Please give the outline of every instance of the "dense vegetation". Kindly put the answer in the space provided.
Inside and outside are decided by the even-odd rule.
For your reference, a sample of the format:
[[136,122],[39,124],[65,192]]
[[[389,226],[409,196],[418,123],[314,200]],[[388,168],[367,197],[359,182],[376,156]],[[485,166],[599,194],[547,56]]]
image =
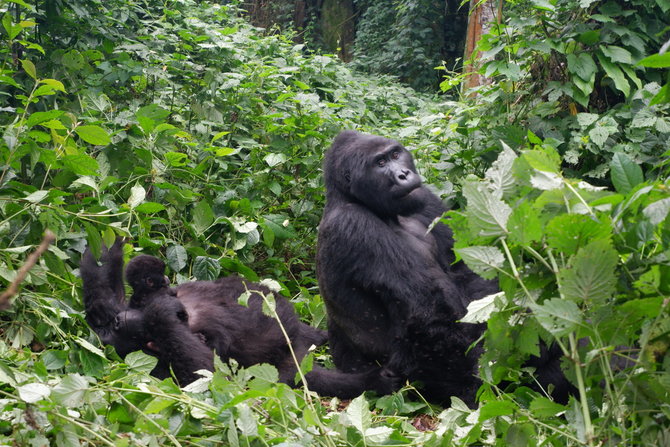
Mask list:
[[[21,292],[0,318],[0,443],[10,445],[378,445],[662,445],[670,443],[670,317],[670,217],[670,146],[670,53],[656,54],[668,38],[670,3],[666,0],[514,1],[504,18],[481,43],[489,84],[467,98],[428,97],[384,77],[359,75],[331,57],[310,55],[284,35],[269,36],[247,24],[236,5],[191,0],[128,2],[117,0],[2,1],[2,44],[0,48],[0,278],[5,287],[49,228],[58,238],[23,282]],[[504,293],[479,302],[466,319],[488,322],[479,409],[471,410],[456,400],[448,410],[428,406],[410,387],[389,397],[360,396],[346,407],[276,383],[276,371],[264,364],[245,370],[221,364],[212,376],[181,391],[171,380],[159,382],[147,375],[154,359],[137,353],[121,361],[111,349],[102,347],[83,320],[77,264],[86,244],[97,250],[116,235],[130,236],[129,250],[166,258],[173,282],[239,273],[251,279],[274,278],[305,320],[324,326],[324,313],[314,274],[314,242],[324,198],[320,167],[323,151],[342,128],[355,128],[399,139],[413,150],[422,174],[455,209],[446,219],[455,230],[459,255],[484,277],[498,277]],[[538,347],[539,338],[558,344],[566,355],[566,370],[579,392],[565,407],[515,383],[533,374],[521,365]],[[442,89],[451,95],[462,77],[445,78]],[[328,362],[327,351],[315,355]]]

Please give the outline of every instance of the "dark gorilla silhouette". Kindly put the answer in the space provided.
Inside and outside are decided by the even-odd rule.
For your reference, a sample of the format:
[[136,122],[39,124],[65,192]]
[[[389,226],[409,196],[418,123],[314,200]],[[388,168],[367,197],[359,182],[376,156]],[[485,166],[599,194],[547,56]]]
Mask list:
[[[326,205],[319,229],[317,252],[317,273],[321,292],[327,308],[329,341],[334,362],[343,371],[360,373],[382,366],[405,379],[421,382],[424,395],[432,401],[447,402],[450,396],[457,396],[472,406],[480,381],[476,376],[481,347],[472,345],[482,334],[485,325],[456,322],[465,315],[468,303],[498,291],[497,282],[481,279],[461,262],[454,264],[453,239],[449,226],[439,223],[428,232],[429,225],[446,211],[444,205],[420,180],[410,153],[395,140],[345,130],[335,140],[325,156],[324,171],[326,190]],[[544,361],[537,361],[537,369],[560,369],[556,359],[546,366]]]
[[133,290],[129,303],[129,308],[142,308],[149,303],[153,295],[159,292],[167,293],[175,295],[173,290],[169,289],[169,278],[164,274],[165,270],[165,263],[161,260],[153,256],[145,255],[138,255],[130,260],[126,267],[125,277],[127,281]]
[[[126,275],[133,282],[143,287],[142,291],[135,290],[140,306],[132,308],[126,303],[121,271],[123,267],[122,251],[123,241],[119,238],[111,248],[103,250],[100,266],[89,250],[84,253],[80,268],[87,321],[103,342],[114,346],[120,355],[141,349],[160,360],[152,374],[165,378],[171,369],[182,386],[196,379],[195,371],[202,369],[212,370],[213,351],[225,361],[233,359],[244,367],[259,363],[270,363],[278,369],[280,381],[293,385],[297,369],[290,353],[288,345],[277,321],[262,312],[263,297],[271,292],[266,287],[232,276],[213,281],[198,281],[186,283],[169,290],[162,281],[154,281],[152,287],[145,287],[148,278],[155,278],[163,274],[164,264],[153,262],[143,262],[130,263]],[[345,398],[355,397],[366,390],[373,390],[381,394],[388,393],[397,387],[398,378],[379,368],[361,373],[345,373],[316,366],[306,376],[309,388],[320,394]],[[306,355],[312,345],[319,346],[327,340],[325,332],[303,323],[297,317],[290,302],[280,296],[276,296],[276,311],[299,361]],[[246,308],[237,302],[239,296],[246,291],[252,292]]]

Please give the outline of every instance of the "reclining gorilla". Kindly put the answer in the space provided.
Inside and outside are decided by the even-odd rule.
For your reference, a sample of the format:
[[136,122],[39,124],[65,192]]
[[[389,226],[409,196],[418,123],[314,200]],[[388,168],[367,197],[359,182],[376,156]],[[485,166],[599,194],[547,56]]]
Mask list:
[[[324,170],[326,190],[326,205],[320,225],[317,249],[317,273],[321,292],[327,308],[329,341],[334,363],[343,371],[361,373],[382,366],[404,379],[422,382],[425,396],[434,401],[447,402],[450,396],[457,396],[472,405],[480,382],[476,375],[481,347],[472,345],[482,334],[485,326],[456,322],[465,315],[468,303],[498,291],[496,282],[481,279],[461,262],[454,264],[452,230],[439,222],[429,233],[428,226],[445,211],[444,205],[420,180],[410,153],[397,141],[347,130],[337,137],[325,155]],[[536,367],[542,386],[552,382],[557,387],[553,396],[564,401],[570,386],[561,375],[559,357],[553,351],[529,364]]]
[[[135,289],[130,303],[126,302],[122,277],[123,261],[122,251],[123,239],[119,239],[108,249],[103,249],[100,266],[88,249],[84,254],[80,266],[86,315],[86,320],[104,343],[114,346],[121,357],[140,349],[158,358],[158,363],[152,374],[160,378],[168,377],[171,369],[182,386],[198,378],[196,371],[202,369],[213,370],[213,351],[224,360],[235,359],[242,367],[260,363],[270,363],[278,369],[280,381],[293,385],[297,370],[284,336],[277,321],[261,312],[263,299],[259,293],[268,294],[269,290],[263,286],[233,276],[211,281],[199,281],[184,283],[170,290],[164,277],[164,264],[155,257],[140,255],[129,263],[126,276]],[[381,394],[388,393],[397,387],[398,378],[378,368],[359,373],[346,373],[316,366],[306,376],[309,388],[323,395],[352,398],[367,390],[373,390]],[[325,332],[303,323],[297,317],[290,302],[280,296],[276,296],[276,311],[299,361],[305,356],[312,345],[322,345],[326,340]],[[237,298],[247,290],[252,292],[247,307],[238,304]]]

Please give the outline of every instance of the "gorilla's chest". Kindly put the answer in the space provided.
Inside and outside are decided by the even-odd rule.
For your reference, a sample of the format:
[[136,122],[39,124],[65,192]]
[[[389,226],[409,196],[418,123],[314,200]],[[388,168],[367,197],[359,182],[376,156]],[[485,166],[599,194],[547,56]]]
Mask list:
[[407,245],[410,250],[423,256],[433,261],[437,260],[437,244],[433,234],[429,232],[426,226],[416,218],[399,216],[398,223],[392,226],[397,235],[401,237],[403,241]]

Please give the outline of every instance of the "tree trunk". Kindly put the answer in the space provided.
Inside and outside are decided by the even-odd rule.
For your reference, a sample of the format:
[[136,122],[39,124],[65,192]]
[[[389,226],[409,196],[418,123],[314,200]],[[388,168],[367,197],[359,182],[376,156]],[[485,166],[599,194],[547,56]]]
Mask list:
[[465,72],[472,74],[466,79],[465,88],[467,89],[486,84],[487,80],[481,75],[476,73],[481,65],[481,61],[478,54],[475,54],[475,48],[482,35],[488,32],[496,19],[501,17],[502,0],[485,2],[477,6],[478,0],[470,0],[470,14],[468,24],[464,56],[465,66]]

